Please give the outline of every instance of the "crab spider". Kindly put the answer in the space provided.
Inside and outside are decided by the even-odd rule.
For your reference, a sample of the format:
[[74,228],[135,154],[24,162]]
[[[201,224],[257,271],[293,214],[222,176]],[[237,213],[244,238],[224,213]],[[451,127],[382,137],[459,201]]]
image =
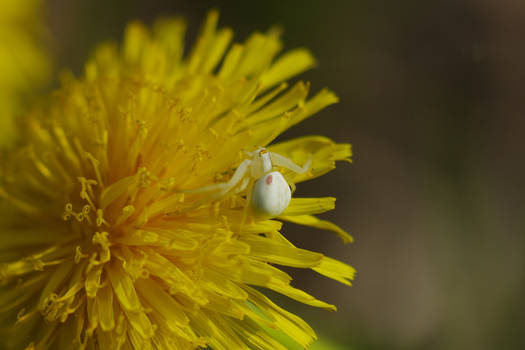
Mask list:
[[289,185],[282,174],[277,171],[273,171],[274,166],[283,167],[288,169],[296,173],[304,173],[309,170],[312,163],[311,157],[302,167],[298,166],[289,159],[276,153],[267,151],[265,148],[260,148],[252,152],[248,152],[248,158],[243,161],[238,167],[229,181],[192,190],[183,191],[189,193],[216,192],[213,197],[218,199],[229,193],[239,193],[247,189],[247,204],[242,222],[246,214],[246,210],[249,205],[257,216],[268,218],[279,216],[289,205],[291,198],[291,192],[290,187],[295,188],[294,184]]

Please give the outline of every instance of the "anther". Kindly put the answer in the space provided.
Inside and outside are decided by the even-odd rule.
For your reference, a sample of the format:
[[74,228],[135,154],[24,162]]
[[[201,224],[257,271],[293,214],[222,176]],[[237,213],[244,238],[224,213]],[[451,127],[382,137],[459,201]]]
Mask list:
[[96,223],[98,227],[102,226],[102,224],[105,224],[106,226],[110,226],[109,225],[105,219],[104,220],[103,214],[103,210],[98,208],[97,213]]
[[89,255],[82,253],[81,248],[80,246],[76,246],[76,250],[74,260],[75,264],[77,264],[79,263],[81,259],[87,258]]

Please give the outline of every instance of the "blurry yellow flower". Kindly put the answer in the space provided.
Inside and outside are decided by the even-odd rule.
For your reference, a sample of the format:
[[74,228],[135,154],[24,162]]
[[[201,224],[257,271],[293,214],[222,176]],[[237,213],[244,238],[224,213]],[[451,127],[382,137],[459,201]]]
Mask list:
[[44,31],[39,17],[41,0],[1,0],[0,5],[0,146],[4,146],[13,142],[14,138],[14,120],[20,112],[21,106],[30,93],[39,90],[45,81],[49,78],[50,68],[49,60],[44,49],[41,45]]
[[[191,53],[183,55],[184,22],[178,19],[157,22],[152,32],[137,22],[128,27],[120,50],[110,44],[100,47],[86,67],[86,77],[79,80],[69,77],[44,108],[34,110],[25,118],[26,146],[2,162],[0,190],[2,216],[0,220],[0,338],[8,349],[192,349],[209,346],[214,349],[285,349],[265,329],[280,329],[305,348],[316,338],[314,331],[301,319],[274,304],[259,289],[269,289],[309,305],[335,311],[335,307],[289,285],[292,278],[274,265],[310,268],[323,275],[349,285],[355,271],[350,266],[317,253],[294,247],[280,232],[283,220],[334,231],[346,242],[352,238],[335,225],[312,216],[334,208],[334,198],[293,198],[285,212],[276,219],[255,216],[247,199],[254,181],[244,172],[250,186],[239,185],[223,193],[211,184],[224,184],[253,151],[268,145],[278,134],[338,99],[326,89],[307,100],[308,84],[300,82],[289,89],[280,82],[314,65],[313,57],[304,49],[293,50],[275,59],[282,45],[276,32],[251,35],[243,45],[235,44],[228,48],[233,33],[228,29],[216,29],[217,12],[211,12]],[[307,172],[299,173],[274,165],[293,184],[312,179],[334,169],[336,160],[349,160],[350,145],[337,144],[321,136],[309,136],[269,146],[267,150],[301,165],[313,161]]]

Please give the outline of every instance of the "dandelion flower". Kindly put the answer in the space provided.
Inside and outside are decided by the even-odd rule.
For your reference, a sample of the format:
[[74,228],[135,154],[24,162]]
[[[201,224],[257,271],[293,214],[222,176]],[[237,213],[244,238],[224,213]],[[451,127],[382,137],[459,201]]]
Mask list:
[[21,105],[28,96],[42,87],[49,77],[50,69],[50,63],[47,54],[42,46],[45,31],[39,17],[40,13],[41,1],[37,0],[1,0],[0,5],[0,145],[10,145],[14,139],[14,118],[20,111]]
[[[279,133],[338,100],[328,89],[308,99],[308,84],[300,82],[288,89],[284,81],[316,63],[307,50],[297,49],[276,57],[282,46],[276,31],[252,34],[244,44],[231,44],[231,29],[217,29],[218,13],[211,11],[195,46],[187,56],[183,54],[184,21],[175,18],[157,22],[151,31],[139,23],[128,25],[121,48],[109,43],[100,47],[86,66],[84,78],[65,77],[61,88],[50,97],[48,103],[29,112],[25,119],[25,146],[2,162],[0,191],[2,216],[0,220],[0,338],[8,349],[225,349],[285,349],[266,330],[278,329],[306,348],[316,337],[314,331],[301,319],[273,303],[263,292],[268,289],[315,307],[336,310],[333,306],[291,286],[291,276],[279,269],[279,265],[310,269],[348,285],[355,272],[350,266],[321,254],[296,247],[280,232],[283,220],[336,232],[346,243],[352,238],[338,227],[313,215],[334,208],[334,198],[292,198],[286,210],[275,217],[256,214],[248,198],[255,185],[250,173],[240,171],[253,151],[272,154],[277,161],[271,168],[293,186],[334,169],[336,160],[349,160],[351,147],[317,135],[269,145]],[[309,163],[305,172],[279,165],[285,157],[299,167]],[[240,174],[243,180],[234,186],[224,187]]]

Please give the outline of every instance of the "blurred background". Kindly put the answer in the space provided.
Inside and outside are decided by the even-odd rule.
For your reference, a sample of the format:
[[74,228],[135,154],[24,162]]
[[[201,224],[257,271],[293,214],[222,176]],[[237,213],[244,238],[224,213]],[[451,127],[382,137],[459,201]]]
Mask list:
[[217,7],[221,13],[220,25],[233,27],[238,42],[244,40],[250,32],[279,24],[284,28],[285,49],[308,46],[319,60],[319,66],[300,78],[312,82],[313,92],[327,86],[339,94],[341,102],[321,112],[283,135],[280,140],[307,134],[324,134],[339,142],[351,142],[355,153],[353,165],[340,163],[337,170],[313,182],[299,186],[297,196],[337,195],[337,209],[324,216],[350,231],[357,241],[345,247],[331,234],[286,224],[284,233],[299,246],[323,252],[353,265],[359,271],[352,289],[306,271],[293,271],[296,285],[339,307],[337,314],[318,310],[271,295],[313,325],[323,341],[312,349],[525,349],[525,220],[525,162],[525,2],[516,0],[408,1],[235,1],[115,0],[49,0],[44,5],[56,68],[70,68],[80,76],[84,62],[100,40],[120,40],[126,21],[140,19],[150,24],[156,17],[174,14],[185,16],[189,24],[188,43],[192,42],[208,8]]

